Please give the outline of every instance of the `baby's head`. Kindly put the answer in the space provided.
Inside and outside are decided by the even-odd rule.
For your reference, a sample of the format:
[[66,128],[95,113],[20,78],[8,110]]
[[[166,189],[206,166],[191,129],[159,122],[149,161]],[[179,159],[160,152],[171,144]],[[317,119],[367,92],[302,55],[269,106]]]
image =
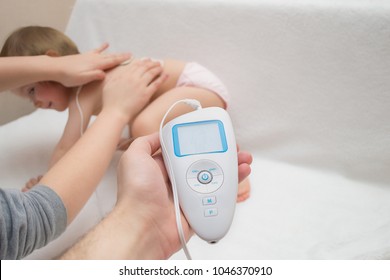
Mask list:
[[[71,39],[61,32],[55,29],[49,27],[33,26],[28,26],[16,30],[8,37],[3,46],[0,53],[0,57],[17,56],[35,56],[39,55],[58,56],[63,56],[77,54],[79,53],[77,46]],[[14,90],[16,94],[29,98],[33,102],[36,107],[43,108],[50,108],[59,111],[63,111],[68,107],[70,95],[72,89],[65,87],[58,83],[49,81],[31,84]]]
[[34,56],[38,55],[61,56],[70,55],[79,53],[77,46],[71,39],[61,32],[50,27],[32,26],[28,26],[17,29],[7,39],[4,44],[0,54],[1,57],[10,56]]

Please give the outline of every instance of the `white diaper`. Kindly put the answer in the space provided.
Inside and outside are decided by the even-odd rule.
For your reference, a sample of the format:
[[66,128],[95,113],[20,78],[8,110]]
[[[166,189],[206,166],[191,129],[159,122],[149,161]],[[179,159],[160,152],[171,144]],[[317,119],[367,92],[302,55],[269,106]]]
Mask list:
[[215,93],[222,98],[225,103],[225,108],[227,108],[230,98],[227,90],[223,83],[219,79],[219,78],[210,71],[201,65],[195,62],[191,62],[186,64],[177,82],[176,87],[188,86],[197,87],[209,90]]

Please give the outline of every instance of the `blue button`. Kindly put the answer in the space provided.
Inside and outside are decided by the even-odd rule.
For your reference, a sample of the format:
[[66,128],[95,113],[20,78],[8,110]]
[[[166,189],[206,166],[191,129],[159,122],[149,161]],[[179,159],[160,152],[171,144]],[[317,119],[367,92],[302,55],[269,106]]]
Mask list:
[[208,208],[210,209],[205,209],[204,214],[205,217],[209,217],[216,216],[218,215],[218,211],[217,208]]
[[212,205],[216,204],[216,198],[215,196],[212,196],[208,197],[204,197],[202,200],[203,205]]
[[212,176],[210,172],[205,170],[203,171],[201,171],[198,175],[198,181],[203,184],[207,184],[211,182],[212,180]]

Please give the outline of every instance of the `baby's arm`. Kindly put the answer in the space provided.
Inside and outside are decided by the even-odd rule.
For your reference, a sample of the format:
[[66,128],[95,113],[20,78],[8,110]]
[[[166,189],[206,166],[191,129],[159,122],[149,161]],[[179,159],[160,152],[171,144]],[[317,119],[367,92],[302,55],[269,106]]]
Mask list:
[[[60,140],[56,146],[52,155],[51,159],[49,163],[49,168],[53,166],[77,141],[81,136],[81,122],[80,118],[79,113],[69,108],[69,113],[68,120]],[[85,120],[84,123],[89,122],[89,117],[88,120]]]
[[[80,120],[80,116],[75,115],[78,112],[73,112],[69,107],[69,117],[65,128],[62,136],[55,148],[49,163],[49,168],[51,168],[77,141],[80,137],[80,127],[81,123]],[[25,185],[22,191],[27,191],[32,188],[37,184],[38,184],[43,175],[38,176],[30,179]]]
[[82,110],[81,111],[83,118],[81,118],[80,112],[76,102],[76,98],[73,97],[69,105],[69,111],[68,120],[64,130],[61,138],[56,147],[50,160],[49,167],[52,167],[62,156],[66,154],[69,149],[73,146],[82,135],[82,132],[84,132],[88,126],[93,109],[93,100],[90,100],[91,95],[90,95],[92,87],[90,87],[87,85],[81,90],[79,98],[79,103]]
[[[69,111],[67,123],[65,127],[62,135],[60,140],[57,144],[54,150],[49,163],[49,169],[57,163],[71,148],[77,141],[81,138],[82,134],[86,129],[90,120],[92,109],[91,102],[89,102],[88,98],[84,98],[91,92],[91,87],[86,86],[82,89],[83,95],[83,100],[81,97],[78,103],[82,106],[83,122],[81,120],[81,116],[79,110],[77,106],[76,99],[73,97],[71,102],[69,106]],[[31,178],[25,185],[22,191],[27,191],[33,187],[39,182],[43,175],[40,175],[35,178]]]

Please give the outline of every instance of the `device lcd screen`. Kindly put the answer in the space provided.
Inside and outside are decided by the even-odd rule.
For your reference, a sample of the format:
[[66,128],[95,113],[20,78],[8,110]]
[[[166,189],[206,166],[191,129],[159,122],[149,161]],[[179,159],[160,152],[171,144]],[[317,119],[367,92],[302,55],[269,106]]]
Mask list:
[[175,155],[180,157],[197,154],[212,153],[219,153],[227,151],[227,142],[224,127],[222,122],[218,120],[211,120],[207,121],[204,121],[188,123],[178,124],[172,127],[174,147]]

